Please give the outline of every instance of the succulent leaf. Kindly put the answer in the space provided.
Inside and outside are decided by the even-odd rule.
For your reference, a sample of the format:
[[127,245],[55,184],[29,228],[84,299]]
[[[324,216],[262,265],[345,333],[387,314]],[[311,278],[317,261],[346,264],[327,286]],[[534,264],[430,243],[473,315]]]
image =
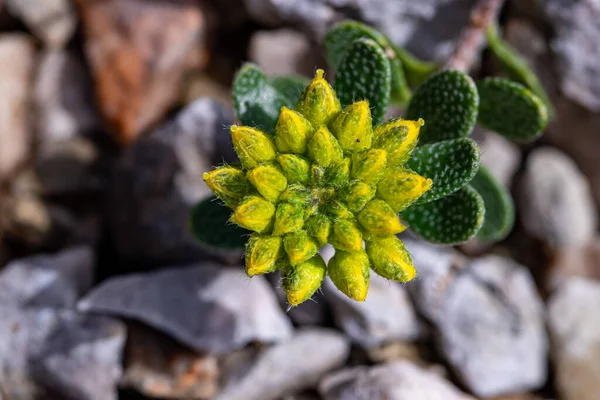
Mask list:
[[529,90],[520,84],[500,78],[487,78],[477,83],[480,95],[479,118],[479,123],[489,129],[509,139],[521,142],[530,141],[540,136],[548,121],[546,108],[542,100],[535,95]]
[[248,231],[228,222],[231,210],[223,205],[217,198],[211,196],[202,200],[193,207],[190,214],[189,225],[189,230],[200,245],[208,249],[229,251],[234,250],[243,250],[247,239]]
[[310,83],[310,79],[302,76],[275,76],[267,78],[268,83],[279,92],[288,100],[288,104],[295,105],[299,99],[306,86]]
[[407,83],[411,87],[417,87],[438,70],[439,66],[437,64],[420,60],[414,56],[409,52],[400,46],[392,45],[392,48],[396,57],[402,64]]
[[416,91],[408,106],[406,119],[416,120],[420,118],[425,119],[425,125],[421,127],[420,138],[420,143],[423,144],[464,137],[470,134],[476,123],[479,104],[479,97],[475,83],[469,76],[459,71],[445,70],[430,76]]

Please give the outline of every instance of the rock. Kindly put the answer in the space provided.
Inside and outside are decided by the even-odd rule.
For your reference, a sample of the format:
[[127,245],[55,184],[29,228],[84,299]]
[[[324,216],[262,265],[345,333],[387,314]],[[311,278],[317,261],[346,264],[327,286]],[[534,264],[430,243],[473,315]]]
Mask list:
[[215,80],[213,77],[206,73],[197,73],[195,74],[191,74],[186,81],[184,91],[184,102],[187,104],[204,97],[212,99],[228,108],[233,109],[233,101],[231,91],[229,87]]
[[470,400],[475,400],[470,396],[463,393],[449,382],[436,374],[420,368],[408,361],[397,361],[392,363],[371,367],[358,367],[337,372],[326,377],[319,385],[319,391],[324,400]]
[[48,255],[39,255],[21,259],[13,260],[0,271],[0,300],[4,305],[11,304],[17,307],[36,307],[69,308],[74,307],[76,302],[82,294],[90,288],[94,277],[94,251],[88,246],[81,246],[68,249],[56,254]]
[[48,0],[41,2],[34,0],[7,0],[6,5],[9,12],[22,20],[34,34],[42,40],[47,47],[64,47],[68,42],[74,33],[76,26],[76,16],[70,0]]
[[125,151],[115,168],[108,195],[109,227],[114,244],[120,256],[125,259],[141,260],[159,265],[184,263],[206,258],[206,251],[200,248],[188,231],[189,212],[192,206],[211,193],[202,178],[202,174],[221,162],[235,160],[227,128],[234,121],[231,111],[209,99],[198,99],[185,108],[172,120],[160,127],[150,135],[141,139]]
[[258,31],[251,36],[249,47],[249,56],[250,60],[258,65],[264,72],[267,76],[276,75],[301,75],[310,76],[316,63],[312,46],[305,35],[299,32],[287,29],[281,29],[272,31]]
[[420,356],[418,347],[415,344],[401,341],[393,341],[395,342],[390,342],[377,347],[368,348],[367,354],[370,360],[375,363],[386,363],[399,360],[401,359],[410,361],[416,364],[421,364],[423,361]]
[[591,279],[600,280],[600,237],[595,237],[593,241],[581,247],[571,247],[560,249],[555,253],[551,264],[548,268],[548,273],[546,277],[546,288],[551,291],[557,288],[562,282],[571,277],[576,276],[589,278]]
[[558,68],[561,81],[561,89],[566,96],[594,112],[600,111],[600,67],[597,62],[600,57],[600,27],[597,22],[600,17],[600,8],[595,1],[563,0],[550,0],[542,3],[550,25],[555,29],[555,37],[552,43],[552,49],[558,59]]
[[600,315],[597,311],[600,300],[600,283],[583,278],[574,277],[565,281],[553,295],[549,303],[548,315],[554,365],[556,370],[556,386],[561,399],[568,400],[590,400],[599,398],[600,394]]
[[400,340],[411,341],[416,339],[419,333],[419,329],[415,313],[405,288],[397,283],[386,279],[372,272],[370,280],[369,291],[366,301],[358,302],[350,299],[338,290],[327,276],[323,286],[327,300],[331,305],[336,325],[354,342],[365,348],[375,347],[389,341]]
[[35,46],[33,40],[28,35],[13,33],[5,33],[0,36],[0,154],[0,181],[5,179],[24,163],[28,155],[32,142],[32,137],[29,127],[31,86],[35,62]]
[[288,338],[292,331],[290,323],[280,309],[274,294],[263,277],[245,278],[241,269],[212,264],[198,264],[183,268],[174,267],[150,273],[121,276],[108,279],[89,293],[78,305],[80,311],[115,315],[143,322],[169,335],[198,351],[221,353],[244,346],[250,341],[275,342]]
[[141,0],[120,1],[114,0],[98,2],[79,0],[85,37],[85,50],[94,76],[100,109],[105,119],[116,129],[118,141],[126,145],[136,139],[144,130],[157,121],[178,101],[183,77],[190,69],[200,66],[206,62],[205,38],[206,22],[198,4],[186,2],[149,2]]
[[546,361],[547,339],[545,334],[543,316],[543,304],[537,293],[532,277],[526,269],[509,259],[497,256],[489,256],[478,259],[470,264],[454,267],[447,261],[427,264],[420,261],[426,257],[413,250],[416,246],[409,246],[420,274],[420,280],[411,286],[413,298],[419,309],[432,323],[440,350],[457,376],[472,393],[483,397],[511,393],[536,388],[542,385],[546,378]]
[[530,155],[523,179],[520,199],[522,222],[529,233],[555,246],[573,246],[582,245],[591,240],[597,228],[598,216],[590,190],[589,183],[577,168],[573,161],[559,151],[551,148],[541,148],[536,150]]
[[257,356],[252,365],[240,376],[226,378],[223,390],[217,395],[216,400],[274,400],[287,393],[315,386],[323,374],[342,365],[349,354],[349,344],[344,337],[333,331],[322,329],[307,329],[300,331],[289,341],[276,345],[265,350]]
[[203,355],[192,351],[184,347],[167,337],[146,327],[134,325],[128,329],[128,343],[125,360],[126,366],[122,382],[122,386],[132,388],[148,397],[168,399],[210,399],[215,396],[217,389],[219,370],[216,357],[209,355]]
[[484,140],[480,143],[481,161],[484,166],[492,173],[492,175],[507,187],[510,188],[512,183],[512,179],[519,166],[521,159],[521,154],[518,146],[512,142],[499,135],[488,132]]
[[31,368],[38,384],[46,389],[51,398],[73,399],[82,400],[117,400],[117,384],[122,375],[121,364],[121,354],[126,336],[126,328],[121,322],[104,317],[92,316],[81,316],[73,313],[63,314],[60,326],[51,333],[37,354],[31,358]]

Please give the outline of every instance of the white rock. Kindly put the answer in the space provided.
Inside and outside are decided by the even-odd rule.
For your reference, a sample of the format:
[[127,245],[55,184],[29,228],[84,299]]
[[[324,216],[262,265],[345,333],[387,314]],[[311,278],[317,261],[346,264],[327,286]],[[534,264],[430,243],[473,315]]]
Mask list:
[[72,36],[76,27],[76,15],[71,1],[67,0],[7,0],[7,6],[9,11],[14,15],[18,17],[49,47],[61,47],[65,46]]
[[259,31],[254,33],[250,41],[249,50],[250,60],[258,65],[265,74],[269,76],[276,75],[304,75],[311,72],[314,67],[313,57],[311,57],[311,45],[306,36],[299,32],[287,29],[281,29],[273,31]]
[[483,141],[479,144],[481,155],[481,163],[490,170],[493,176],[501,182],[507,187],[510,188],[514,174],[518,168],[521,159],[521,155],[517,145],[501,136],[488,132]]

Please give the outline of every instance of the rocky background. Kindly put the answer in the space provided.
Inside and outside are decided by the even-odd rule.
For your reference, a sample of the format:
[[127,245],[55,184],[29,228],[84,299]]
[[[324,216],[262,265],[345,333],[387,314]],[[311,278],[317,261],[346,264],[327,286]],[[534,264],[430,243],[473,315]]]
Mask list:
[[[369,22],[425,60],[445,60],[467,17],[474,0],[6,0],[0,3],[0,399],[5,400],[53,399],[84,400],[151,399],[286,400],[444,400],[467,399],[520,400],[600,400],[600,240],[597,215],[600,201],[600,6],[596,0],[512,0],[504,7],[501,23],[507,39],[527,57],[550,93],[558,113],[540,141],[520,147],[485,132],[478,132],[483,161],[512,191],[517,203],[518,224],[506,240],[495,245],[474,242],[455,248],[437,248],[407,237],[420,276],[404,287],[373,276],[366,303],[350,302],[327,282],[314,301],[287,310],[276,276],[245,278],[239,255],[214,256],[198,247],[185,229],[189,207],[209,193],[200,176],[215,163],[233,157],[226,128],[235,121],[229,91],[234,73],[244,60],[252,60],[270,74],[310,74],[324,64],[320,42],[331,23],[347,17]],[[485,52],[474,74],[496,74],[499,68]]]

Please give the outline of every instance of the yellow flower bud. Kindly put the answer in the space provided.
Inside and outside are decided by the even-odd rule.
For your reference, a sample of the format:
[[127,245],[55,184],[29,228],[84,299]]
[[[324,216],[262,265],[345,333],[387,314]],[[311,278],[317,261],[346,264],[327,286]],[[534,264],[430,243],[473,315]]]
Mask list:
[[308,145],[308,153],[309,157],[321,166],[326,167],[342,160],[343,154],[341,147],[335,138],[328,129],[324,127],[320,127],[313,136]]
[[362,250],[362,235],[360,230],[354,220],[346,219],[342,219],[333,221],[333,227],[329,237],[329,241],[334,248],[347,251],[355,251]]
[[324,212],[332,218],[335,219],[345,219],[354,218],[353,214],[341,201],[337,200],[329,200],[326,204],[324,208]]
[[301,207],[306,208],[312,203],[313,199],[312,191],[309,189],[301,185],[293,184],[295,185],[289,185],[287,189],[284,191],[280,197],[280,201],[290,203]]
[[287,187],[287,181],[283,174],[275,167],[271,165],[262,165],[252,169],[247,175],[248,179],[261,195],[266,199],[273,203],[277,202],[281,194]]
[[404,164],[408,159],[417,142],[420,128],[424,123],[423,118],[416,121],[398,119],[394,119],[377,126],[374,131],[374,142],[373,147],[386,150],[388,153],[388,166],[396,166]]
[[272,224],[273,217],[275,213],[275,206],[261,197],[253,195],[243,198],[242,200],[231,216],[230,221],[246,229],[261,233],[269,229]]
[[327,243],[331,228],[332,222],[328,217],[321,213],[317,213],[309,218],[305,223],[305,227],[310,235],[316,240],[319,246],[323,246]]
[[276,153],[275,146],[267,134],[257,129],[245,126],[239,126],[233,125],[230,129],[234,148],[244,168],[250,169],[255,167],[262,163],[274,160]]
[[377,194],[390,205],[395,212],[400,212],[409,206],[424,194],[432,186],[432,179],[425,178],[410,170],[403,168],[397,168],[388,172],[379,183],[377,187]]
[[363,229],[371,235],[382,236],[389,236],[401,232],[407,228],[402,225],[397,215],[389,205],[385,201],[378,199],[374,199],[369,202],[358,215],[358,220]]
[[368,102],[365,99],[351,104],[334,119],[330,126],[331,131],[337,139],[342,149],[346,152],[355,152],[370,148],[373,134],[372,119]]
[[280,154],[277,158],[283,172],[289,183],[305,183],[309,180],[310,162],[303,157],[297,155],[287,154]]
[[306,117],[311,123],[315,127],[326,125],[341,111],[341,105],[334,91],[327,81],[323,78],[324,70],[318,69],[315,77],[304,91],[301,96],[296,106],[296,110]]
[[280,203],[277,207],[275,215],[275,220],[273,234],[276,235],[281,235],[302,229],[304,218],[304,214],[303,207],[299,205],[288,203]]
[[277,150],[282,153],[289,153],[302,154],[306,153],[307,145],[314,132],[314,129],[308,120],[297,111],[291,110],[284,106],[281,109],[278,121],[275,130],[275,142]]
[[369,262],[367,254],[362,250],[350,252],[336,250],[335,254],[328,264],[328,274],[336,287],[342,292],[352,299],[361,302],[365,300],[367,295],[370,277]]
[[371,262],[371,267],[376,273],[385,278],[403,282],[407,282],[413,279],[416,275],[416,271],[409,253],[402,242],[395,236],[390,236],[384,238],[368,241],[366,247],[367,253]]
[[307,260],[314,256],[318,251],[318,245],[308,234],[304,229],[297,232],[286,234],[283,239],[284,247],[289,259],[291,265],[294,266]]
[[241,199],[248,193],[250,186],[243,171],[239,169],[229,166],[224,166],[203,174],[203,179],[218,198],[222,200],[227,205],[232,208],[236,207]]
[[295,306],[311,298],[314,293],[321,285],[326,273],[326,264],[320,255],[318,253],[310,259],[293,267],[289,266],[283,270],[282,277],[282,287],[287,294],[287,298],[290,305]]
[[339,197],[342,202],[347,206],[350,211],[357,212],[361,210],[375,195],[375,187],[361,181],[354,181],[349,184],[340,190]]
[[325,177],[328,186],[333,187],[339,187],[344,185],[348,182],[350,174],[350,159],[346,158],[341,161],[329,167],[326,172]]
[[351,177],[368,183],[375,184],[380,180],[384,173],[387,163],[387,154],[385,150],[377,149],[372,149],[358,153],[355,153],[352,157]]
[[282,241],[281,237],[275,236],[264,236],[256,234],[253,234],[247,242],[245,256],[246,271],[249,276],[268,273],[274,271],[277,267],[277,262],[282,254]]

